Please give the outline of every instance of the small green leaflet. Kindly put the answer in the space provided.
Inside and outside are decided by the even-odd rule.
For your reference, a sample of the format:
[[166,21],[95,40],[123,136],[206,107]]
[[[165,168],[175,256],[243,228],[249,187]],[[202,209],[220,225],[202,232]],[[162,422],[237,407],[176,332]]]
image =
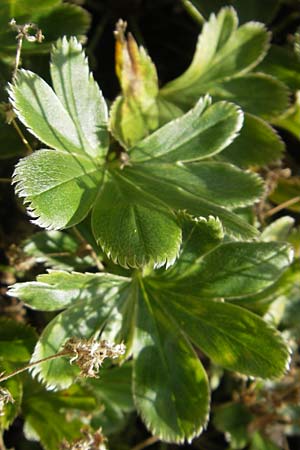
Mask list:
[[[88,338],[101,331],[101,337],[116,343],[124,341],[127,346],[127,357],[133,355],[133,394],[136,408],[151,431],[165,441],[181,443],[198,435],[207,421],[209,410],[209,390],[206,373],[192,346],[199,348],[220,366],[249,375],[264,378],[276,378],[284,374],[289,360],[289,351],[281,335],[261,318],[244,308],[230,303],[233,298],[254,295],[273,285],[290,263],[292,256],[290,245],[282,243],[262,243],[222,242],[223,236],[222,229],[219,221],[211,217],[208,221],[187,221],[184,225],[185,244],[178,260],[169,270],[161,270],[145,274],[135,271],[131,278],[107,274],[85,274],[54,271],[40,277],[37,283],[18,283],[11,288],[10,294],[22,298],[29,307],[42,307],[47,310],[67,308],[55,317],[44,330],[35,349],[33,360],[38,360],[59,351],[67,339],[73,336]],[[51,388],[65,388],[73,382],[78,370],[70,365],[67,359],[60,358],[40,365],[32,372]]]
[[182,232],[177,213],[183,210],[195,217],[218,216],[228,234],[248,239],[256,235],[256,229],[236,215],[230,209],[251,205],[263,194],[262,181],[257,175],[242,171],[227,163],[210,163],[207,158],[217,155],[233,142],[242,126],[243,114],[236,105],[222,101],[212,104],[209,97],[201,98],[189,112],[170,122],[130,148],[124,162],[114,158],[114,149],[109,150],[109,138],[107,128],[108,115],[106,103],[89,70],[82,48],[75,38],[69,40],[65,38],[58,42],[52,53],[51,74],[55,93],[45,81],[32,72],[20,70],[15,84],[10,86],[10,98],[18,117],[32,133],[51,148],[42,149],[23,159],[17,164],[13,178],[18,195],[23,198],[36,224],[49,230],[58,230],[74,226],[84,220],[90,212],[94,237],[105,253],[114,261],[125,267],[140,267],[149,264],[156,267],[173,264],[178,255],[182,239]]

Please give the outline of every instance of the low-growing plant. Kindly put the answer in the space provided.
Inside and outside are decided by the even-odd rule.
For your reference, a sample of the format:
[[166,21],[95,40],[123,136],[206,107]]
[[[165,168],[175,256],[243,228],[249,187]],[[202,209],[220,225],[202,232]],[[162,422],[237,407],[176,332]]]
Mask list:
[[[9,295],[20,299],[30,309],[47,312],[51,318],[38,338],[32,328],[3,319],[0,334],[0,362],[5,374],[0,375],[0,425],[6,430],[21,409],[25,420],[25,432],[29,439],[38,438],[45,449],[103,449],[108,445],[100,428],[109,433],[118,429],[126,414],[135,408],[155,439],[168,443],[189,443],[201,434],[209,419],[213,381],[223,369],[235,372],[239,377],[271,380],[276,391],[276,380],[285,375],[289,367],[292,337],[276,330],[281,318],[289,322],[288,307],[294,294],[295,281],[299,275],[299,242],[291,217],[282,218],[266,228],[263,223],[274,213],[268,206],[268,198],[273,186],[262,178],[268,164],[279,165],[285,145],[271,124],[289,109],[289,91],[284,82],[258,69],[267,53],[271,36],[262,23],[248,22],[239,26],[235,9],[226,6],[204,23],[192,63],[182,75],[159,89],[156,68],[144,48],[139,47],[131,34],[126,35],[126,22],[119,21],[116,28],[116,70],[122,92],[109,107],[92,75],[82,46],[75,37],[58,39],[51,52],[51,85],[33,71],[22,69],[16,70],[8,89],[10,103],[19,121],[44,146],[17,162],[12,179],[17,195],[22,198],[33,223],[45,229],[27,239],[17,254],[26,270],[39,261],[49,268],[47,273],[38,275],[36,281],[23,280],[9,287]],[[252,424],[258,418],[257,405],[265,394],[265,385],[261,382],[255,385],[255,400],[247,404],[248,388],[240,391],[239,402],[235,399],[213,411],[215,427],[235,439],[233,448],[268,448],[270,438]],[[278,185],[269,198],[287,201]],[[50,417],[55,421],[51,438],[46,424]],[[283,301],[285,316],[279,314],[274,306]],[[73,410],[85,410],[90,416],[89,422]],[[105,405],[106,411],[101,416],[98,405]],[[196,2],[188,2],[188,9],[198,7]],[[68,423],[64,410],[73,418]]]

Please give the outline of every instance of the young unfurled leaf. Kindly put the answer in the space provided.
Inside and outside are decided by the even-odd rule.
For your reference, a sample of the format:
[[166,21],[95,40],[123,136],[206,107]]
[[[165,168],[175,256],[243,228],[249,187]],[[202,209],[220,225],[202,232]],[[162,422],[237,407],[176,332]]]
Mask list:
[[[256,235],[256,230],[228,209],[253,204],[262,194],[262,183],[256,175],[244,172],[224,163],[211,163],[200,160],[220,153],[235,139],[242,126],[242,113],[233,103],[219,102],[211,105],[209,97],[200,100],[191,111],[164,126],[123,153],[127,158],[118,160],[114,154],[115,149],[108,150],[107,112],[105,102],[89,71],[86,59],[78,42],[74,38],[69,41],[65,39],[59,41],[53,51],[51,71],[55,92],[37,75],[23,70],[19,71],[16,83],[10,87],[10,97],[20,120],[40,139],[54,149],[40,150],[19,162],[13,175],[17,192],[28,205],[28,211],[35,219],[35,223],[47,229],[62,229],[78,224],[91,212],[93,233],[97,242],[112,259],[124,266],[140,267],[149,264],[157,266],[174,263],[181,243],[181,229],[177,215],[183,210],[195,217],[214,215],[219,217],[227,233],[248,238]],[[137,49],[134,45],[136,57],[142,58]]]
[[[59,352],[66,341],[73,336],[87,339],[101,331],[101,338],[118,343],[124,341],[127,347],[127,356],[133,355],[133,394],[138,411],[151,431],[166,441],[180,443],[198,435],[207,420],[209,398],[206,374],[191,345],[198,347],[220,366],[252,376],[274,378],[282,375],[289,360],[289,352],[281,336],[260,318],[242,307],[231,305],[226,299],[258,293],[274,284],[291,261],[291,250],[288,245],[280,243],[220,243],[223,237],[222,228],[217,220],[210,218],[207,222],[203,220],[184,225],[186,244],[177,262],[167,271],[148,272],[143,275],[136,272],[129,278],[106,274],[66,274],[54,271],[42,277],[42,282],[16,284],[11,292],[25,299],[27,305],[37,306],[37,297],[44,297],[44,310],[70,306],[53,319],[43,332],[34,352],[33,361]],[[32,372],[51,387],[67,387],[78,373],[67,359],[61,358],[38,365]],[[193,238],[200,240],[193,251]]]
[[130,33],[125,37],[126,24],[121,19],[117,24],[117,28],[115,32],[116,42],[116,71],[122,90],[122,95],[116,99],[111,109],[110,116],[110,129],[112,133],[125,147],[129,147],[133,145],[151,132],[158,128],[159,124],[159,113],[157,101],[158,89],[158,82],[156,69],[150,58],[143,47],[138,47],[136,41]]

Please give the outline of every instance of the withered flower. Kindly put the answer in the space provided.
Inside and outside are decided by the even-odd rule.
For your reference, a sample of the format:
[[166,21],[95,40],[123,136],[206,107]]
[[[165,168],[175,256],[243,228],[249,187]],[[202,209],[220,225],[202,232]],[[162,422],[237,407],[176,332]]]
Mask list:
[[64,351],[71,356],[70,363],[74,363],[81,369],[80,376],[85,377],[96,377],[103,362],[107,358],[115,359],[124,354],[126,348],[124,344],[114,344],[104,340],[98,341],[94,339],[83,339],[72,337],[74,338],[69,339],[64,346],[63,351]]
[[101,428],[94,433],[93,434],[87,431],[82,431],[84,437],[75,441],[71,443],[64,441],[61,445],[60,450],[107,450],[105,443],[107,439],[103,436]]
[[14,403],[14,400],[10,392],[5,388],[0,388],[0,416],[3,416],[4,414],[4,408],[6,404],[10,403]]

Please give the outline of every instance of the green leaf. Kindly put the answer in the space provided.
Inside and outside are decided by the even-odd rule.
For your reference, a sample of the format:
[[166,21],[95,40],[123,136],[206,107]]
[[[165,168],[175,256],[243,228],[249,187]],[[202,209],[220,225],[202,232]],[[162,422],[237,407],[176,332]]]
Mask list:
[[261,234],[261,240],[268,242],[273,241],[287,241],[291,231],[295,223],[295,219],[289,216],[284,216],[274,221],[265,228]]
[[17,283],[10,287],[8,294],[12,296],[19,297],[29,306],[34,309],[38,309],[44,311],[53,311],[65,308],[70,306],[78,301],[90,301],[103,295],[107,295],[111,289],[114,290],[116,286],[123,286],[127,279],[125,278],[103,273],[93,274],[83,274],[74,272],[70,273],[62,271],[51,271],[47,274],[38,275],[37,282],[33,282]]
[[[22,411],[25,421],[25,426],[28,431],[39,439],[46,450],[57,450],[64,439],[70,441],[80,437],[82,429],[84,425],[83,421],[78,418],[74,417],[70,420],[70,412],[77,409],[89,411],[93,410],[96,405],[95,399],[88,393],[78,386],[74,386],[70,389],[56,393],[48,392],[42,387],[31,380],[27,383],[22,406]],[[69,417],[66,415],[69,411]]]
[[[290,248],[287,244],[271,243],[233,243],[219,244],[223,235],[220,223],[211,217],[208,221],[202,219],[193,220],[191,225],[184,224],[184,231],[188,238],[178,261],[170,271],[173,276],[168,278],[168,271],[151,272],[149,268],[143,272],[134,271],[131,279],[108,274],[69,274],[55,271],[43,276],[44,285],[40,282],[19,284],[14,288],[22,297],[28,294],[28,303],[34,303],[37,295],[59,305],[68,300],[69,308],[54,318],[43,331],[33,356],[34,361],[57,353],[66,341],[73,336],[88,338],[101,331],[101,338],[116,343],[124,341],[127,347],[127,358],[133,354],[134,363],[133,380],[135,404],[151,431],[162,439],[179,443],[197,436],[206,422],[208,409],[208,386],[205,372],[193,349],[193,343],[222,366],[253,376],[276,377],[284,372],[288,359],[288,351],[281,336],[260,318],[240,307],[215,300],[216,297],[237,297],[259,293],[268,286],[273,286],[290,261]],[[64,388],[72,382],[78,371],[65,357],[40,364],[32,371],[51,388]],[[122,414],[110,409],[111,414],[122,419]],[[176,264],[183,269],[176,271]],[[102,423],[99,416],[96,423]]]
[[38,139],[57,150],[68,151],[72,148],[74,153],[81,154],[84,152],[76,127],[69,114],[48,84],[41,78],[32,72],[21,69],[18,73],[16,81],[14,85],[10,85],[10,99],[17,113],[18,117],[23,123]]
[[253,434],[251,445],[249,450],[280,450],[280,447],[278,446],[273,442],[262,434],[262,433],[257,432]]
[[137,323],[137,329],[134,348],[134,393],[136,406],[147,426],[153,434],[157,435],[163,440],[169,442],[182,443],[186,440],[191,440],[196,436],[200,434],[208,419],[209,403],[208,381],[204,370],[192,347],[178,327],[174,325],[168,316],[144,291],[144,298],[140,299],[139,303]]
[[156,69],[146,51],[142,46],[138,47],[136,42],[130,33],[126,39],[122,26],[118,22],[116,36],[116,70],[120,83],[122,91],[122,95],[117,98],[112,107],[110,113],[110,128],[112,133],[119,142],[125,147],[129,147],[133,145],[158,127],[159,123],[159,114],[156,99],[158,92],[158,82]]
[[[224,208],[224,202],[227,207],[244,206],[253,202],[261,196],[262,188],[260,179],[255,175],[243,172],[227,164],[208,162],[195,163],[185,165],[157,164],[150,162],[134,166],[134,170],[129,166],[122,176],[132,184],[134,183],[143,194],[152,195],[177,210],[183,210],[196,217],[213,215],[219,217],[224,227],[229,234],[253,237],[256,233],[255,229],[237,216]],[[224,183],[219,182],[219,178],[224,180]],[[218,176],[213,175],[216,169]],[[241,189],[242,184],[245,188]]]
[[18,117],[33,134],[49,146],[59,150],[73,151],[71,153],[85,153],[94,157],[103,158],[107,149],[108,139],[106,127],[107,117],[106,105],[101,93],[91,74],[81,46],[74,37],[68,41],[64,39],[58,42],[52,54],[51,74],[56,94],[41,78],[29,71],[19,70],[15,84],[10,86],[10,98],[18,112]]
[[209,356],[212,361],[222,367],[248,375],[264,378],[278,378],[285,373],[289,356],[289,352],[281,336],[262,319],[249,311],[234,305],[217,301],[180,295],[172,294],[171,301],[167,294],[160,296],[160,301],[163,301],[164,308],[169,312],[180,325],[182,330],[196,346]]
[[91,379],[88,381],[88,385],[92,386],[94,395],[99,399],[124,411],[129,412],[133,410],[134,408],[132,393],[132,362],[127,362],[119,367],[113,367],[101,370],[101,377],[98,379]]
[[142,162],[155,159],[159,162],[197,161],[220,152],[234,140],[242,125],[243,116],[241,111],[233,104],[222,102],[217,103],[210,106],[211,100],[208,96],[200,99],[196,106],[183,116],[170,122],[161,128],[132,148],[129,152],[132,162]]
[[134,410],[132,391],[132,362],[127,362],[121,366],[102,370],[100,379],[90,379],[87,384],[92,387],[93,393],[97,399],[102,409],[98,415],[93,414],[92,426],[97,429],[101,427],[105,436],[120,431],[126,423],[128,414]]
[[35,259],[36,263],[44,263],[45,266],[53,269],[62,270],[83,270],[94,265],[93,259],[86,253],[85,249],[81,249],[82,243],[70,234],[58,231],[43,231],[34,234],[28,239],[22,243],[22,248],[25,254]]
[[[140,267],[146,264],[157,266],[173,263],[178,253],[181,240],[181,229],[176,216],[180,210],[196,217],[219,217],[228,233],[245,238],[256,236],[256,229],[226,209],[253,204],[262,194],[261,180],[257,176],[242,172],[232,166],[220,163],[183,164],[218,154],[235,139],[242,125],[241,111],[233,104],[222,102],[210,105],[208,97],[200,100],[192,111],[167,124],[125,153],[116,151],[114,146],[106,156],[106,139],[104,130],[106,117],[105,105],[99,90],[89,74],[88,67],[81,48],[75,39],[59,41],[53,53],[52,76],[56,93],[39,77],[25,71],[20,71],[17,83],[11,87],[11,96],[17,113],[22,121],[33,129],[34,134],[56,150],[41,150],[20,161],[13,176],[17,192],[29,206],[29,213],[36,218],[35,223],[47,229],[60,229],[73,226],[85,219],[91,209],[93,235],[96,241],[111,258],[124,266]],[[150,96],[153,89],[147,85],[145,75],[140,90],[146,89]]]
[[268,53],[262,62],[257,66],[256,70],[268,73],[273,76],[277,78],[287,85],[292,90],[296,90],[300,89],[300,64],[299,60],[296,55],[296,54],[286,48],[277,46],[278,45],[272,45]]
[[[66,3],[61,3],[41,14],[41,12],[35,9],[33,17],[33,21],[39,25],[45,36],[42,47],[50,48],[50,43],[55,42],[55,41],[62,36],[69,36],[67,37],[85,35],[90,27],[91,17],[87,11],[78,5]],[[37,46],[34,52],[38,52],[42,50]],[[29,46],[28,47],[27,52],[31,50]]]
[[92,75],[89,71],[87,60],[83,52],[82,47],[74,37],[68,41],[65,37],[58,41],[52,53],[51,75],[55,92],[58,98],[71,117],[75,125],[81,145],[90,156],[105,158],[108,146],[107,117],[107,106],[100,90]]
[[213,419],[214,424],[217,429],[225,434],[231,445],[231,448],[236,449],[240,449],[245,447],[249,441],[250,438],[248,430],[248,427],[254,417],[253,416],[245,405],[241,403],[226,403],[217,407],[214,414]]
[[174,278],[179,279],[193,264],[207,253],[211,251],[222,242],[224,235],[223,229],[220,220],[210,215],[208,219],[202,218],[192,218],[183,216],[184,223],[183,230],[183,242],[178,260],[176,262],[169,270],[163,272],[159,272],[158,276],[167,279],[172,279]]
[[88,30],[90,23],[90,16],[88,12],[79,6],[71,4],[62,4],[61,0],[48,0],[41,2],[34,0],[5,0],[1,3],[0,22],[0,27],[1,57],[7,63],[7,57],[14,57],[16,52],[15,33],[8,25],[9,21],[14,18],[18,24],[33,23],[38,24],[42,31],[45,38],[42,43],[23,42],[22,51],[22,55],[38,54],[48,52],[52,43],[58,38],[63,35],[71,36],[79,36],[85,34]]
[[6,362],[26,362],[30,359],[37,337],[33,328],[10,319],[0,318],[0,364],[2,360]]
[[161,91],[161,95],[179,105],[187,107],[195,102],[198,97],[202,94],[210,91],[210,87],[214,87],[216,83],[222,82],[233,77],[240,76],[248,72],[259,63],[265,55],[268,46],[269,38],[269,34],[261,23],[254,22],[250,22],[238,28],[238,20],[235,12],[233,8],[223,8],[216,17],[213,13],[204,25],[202,32],[199,37],[197,46],[193,60],[189,68],[181,76],[167,84]]
[[40,150],[27,157],[20,160],[15,169],[14,175],[14,181],[18,195],[25,198],[25,203],[29,204],[28,212],[35,218],[34,223],[44,228],[51,229],[59,229],[73,226],[80,222],[86,217],[94,202],[97,194],[98,186],[102,182],[103,172],[90,157],[66,151]]
[[177,256],[181,242],[181,229],[174,214],[166,209],[161,209],[145,202],[143,198],[139,199],[134,192],[123,183],[113,181],[107,182],[99,195],[92,214],[92,224],[94,235],[98,243],[109,257],[115,262],[125,267],[139,267],[149,264],[160,266],[165,264],[170,265],[174,262]]
[[218,156],[221,160],[225,160],[242,167],[255,166],[265,166],[281,158],[285,147],[284,143],[274,129],[265,121],[251,114],[246,113],[244,117],[244,125],[239,136],[234,140],[232,144],[228,147]]
[[300,125],[300,91],[295,92],[295,101],[293,105],[287,110],[285,114],[277,118],[272,120],[273,125],[288,131],[288,132],[293,134],[299,141],[300,137],[300,131],[299,133]]
[[[23,386],[20,377],[16,376],[9,379],[1,384],[1,388],[7,389],[14,401],[6,404],[1,412],[0,421],[0,433],[4,430],[8,429],[20,412],[23,393]],[[15,368],[14,364],[10,363],[1,360],[0,365],[1,374],[4,370],[7,374],[8,373],[12,372]]]
[[284,243],[247,243],[231,242],[222,244],[209,253],[200,260],[195,262],[180,279],[175,282],[167,281],[160,287],[162,289],[182,294],[187,293],[187,285],[189,294],[209,298],[238,298],[259,292],[271,285],[278,279],[283,270],[291,264],[293,256],[293,252],[291,247]]
[[[71,337],[82,337],[87,339],[99,332],[110,318],[111,315],[116,314],[114,308],[119,310],[126,303],[129,289],[128,280],[124,279],[123,282],[118,279],[115,283],[115,277],[113,277],[110,283],[104,282],[104,287],[96,294],[91,288],[90,292],[86,291],[84,284],[77,291],[71,293],[70,298],[74,300],[74,304],[66,310],[55,317],[47,326],[42,333],[36,346],[32,357],[32,361],[36,361],[59,352],[66,341]],[[39,380],[47,384],[47,388],[67,388],[74,381],[74,377],[78,374],[78,368],[70,364],[69,358],[62,357],[54,360],[42,363],[32,369],[33,376],[37,376]],[[90,275],[80,275],[83,282],[86,277],[89,281]],[[65,293],[63,288],[58,293],[62,299]],[[83,295],[78,300],[78,294]],[[123,335],[120,340],[124,339]]]
[[215,87],[211,87],[209,92],[215,100],[219,100],[226,99],[238,103],[242,108],[246,112],[257,115],[266,120],[271,120],[282,114],[288,109],[289,103],[289,92],[285,84],[273,77],[262,73],[252,73],[220,83]]

